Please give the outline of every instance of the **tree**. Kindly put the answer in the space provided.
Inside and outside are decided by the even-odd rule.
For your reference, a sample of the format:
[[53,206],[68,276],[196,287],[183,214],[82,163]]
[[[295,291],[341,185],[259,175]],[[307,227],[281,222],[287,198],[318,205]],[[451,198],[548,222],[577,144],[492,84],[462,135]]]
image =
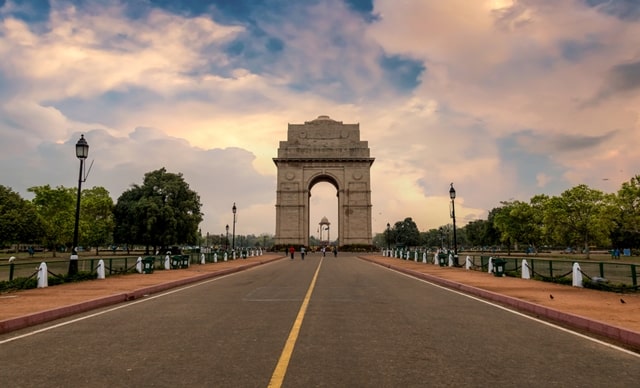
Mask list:
[[81,236],[81,245],[83,245],[95,247],[97,256],[99,253],[99,246],[105,245],[112,240],[114,227],[114,217],[113,213],[114,207],[113,201],[106,189],[102,187],[94,187],[91,189],[82,191],[81,210],[81,216],[80,221],[81,225],[81,229],[85,231]]
[[418,246],[420,242],[420,233],[415,222],[414,222],[410,216],[401,221],[396,222],[393,228],[392,232],[391,241],[395,241],[395,245],[401,244],[406,247],[413,246]]
[[36,209],[31,202],[21,198],[21,196],[10,188],[0,185],[0,246],[4,246],[12,244],[29,243],[33,243],[41,240],[44,234],[43,226]]
[[483,247],[487,245],[491,245],[488,241],[487,235],[487,231],[489,224],[487,220],[475,220],[470,222],[462,228],[464,230],[468,240],[468,243],[472,246],[479,247]]
[[546,202],[545,196],[536,196],[531,200],[531,204],[519,201],[509,202],[502,202],[503,208],[495,214],[494,221],[494,225],[501,233],[501,240],[505,242],[511,242],[515,244],[527,244],[535,249],[542,240],[544,206]]
[[558,197],[552,197],[545,203],[547,204],[544,219],[545,224],[556,241],[563,243],[567,246],[577,246],[582,245],[588,259],[589,255],[589,246],[592,242],[597,245],[608,245],[610,232],[613,228],[612,216],[606,212],[607,206],[606,197],[602,192],[592,189],[585,185],[579,185],[564,192]]
[[611,213],[613,216],[613,226],[611,238],[615,246],[624,247],[636,247],[640,246],[640,174],[631,178],[629,182],[624,182],[621,187],[616,196],[611,197]]
[[195,245],[198,240],[198,226],[202,220],[201,205],[199,195],[191,190],[181,174],[168,173],[164,167],[162,169],[146,173],[141,186],[135,185],[129,190],[123,193],[118,200],[114,212],[116,223],[114,238],[119,242],[144,244],[148,250],[150,246],[164,249],[177,244],[184,244]]
[[59,186],[53,189],[48,185],[43,186],[30,187],[27,191],[32,192],[36,195],[32,201],[42,222],[44,233],[43,243],[49,248],[53,250],[53,255],[56,256],[56,250],[61,246],[65,246],[70,247],[72,243],[75,217],[76,195],[75,189]]

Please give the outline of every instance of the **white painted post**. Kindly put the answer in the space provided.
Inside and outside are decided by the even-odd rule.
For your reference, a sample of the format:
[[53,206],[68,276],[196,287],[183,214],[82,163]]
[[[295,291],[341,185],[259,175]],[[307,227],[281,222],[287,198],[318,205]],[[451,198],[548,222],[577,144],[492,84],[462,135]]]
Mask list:
[[450,253],[448,257],[448,265],[449,267],[453,267],[454,263],[453,262],[453,255]]
[[472,266],[471,258],[470,256],[466,256],[465,269],[470,270]]
[[488,269],[488,273],[493,273],[493,257],[491,257],[489,258]]
[[203,252],[201,255],[201,264],[205,264],[205,256]]
[[218,260],[217,256],[217,252],[215,253],[214,254],[214,263],[217,263],[217,258]]
[[228,259],[228,254],[225,250],[224,259],[225,263]]
[[521,265],[522,268],[521,273],[521,278],[524,279],[530,279],[530,269],[528,265],[528,263],[526,259],[523,259]]
[[164,268],[165,270],[169,270],[170,268],[170,257],[168,253],[165,257],[164,264]]
[[140,257],[138,257],[136,264],[136,272],[141,273],[143,272],[142,267],[142,258]]
[[48,275],[47,264],[43,261],[38,268],[37,277],[37,288],[43,288],[48,287]]
[[581,270],[579,263],[575,262],[574,262],[573,266],[572,281],[572,286],[577,287],[583,287],[583,280]]
[[101,258],[98,263],[97,272],[97,279],[105,279],[105,267],[104,262]]

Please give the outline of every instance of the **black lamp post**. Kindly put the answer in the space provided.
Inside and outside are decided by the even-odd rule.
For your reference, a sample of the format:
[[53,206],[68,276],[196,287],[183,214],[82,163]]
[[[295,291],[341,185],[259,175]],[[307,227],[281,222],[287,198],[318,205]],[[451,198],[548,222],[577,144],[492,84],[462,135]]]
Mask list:
[[232,246],[232,250],[235,250],[235,234],[236,216],[237,208],[235,202],[234,203],[232,208],[233,218],[233,227]]
[[452,182],[449,191],[452,207],[451,216],[453,220],[453,238],[454,250],[453,263],[455,267],[459,266],[458,260],[457,245],[456,229],[455,208],[455,204],[456,192],[453,186]]
[[85,139],[83,133],[76,144],[76,155],[80,162],[78,185],[75,219],[75,221],[72,248],[72,254],[70,259],[68,272],[69,276],[77,274],[78,270],[78,258],[77,253],[79,226],[80,205],[81,197],[81,185],[83,181],[83,171],[84,161],[88,156],[89,146]]
[[226,228],[226,233],[225,246],[225,250],[229,249],[228,248],[228,238],[229,230],[229,226],[227,223]]
[[387,231],[386,229],[387,235],[386,233],[387,250],[390,250],[390,242],[389,238],[390,232],[390,225],[388,222],[386,226],[387,227]]

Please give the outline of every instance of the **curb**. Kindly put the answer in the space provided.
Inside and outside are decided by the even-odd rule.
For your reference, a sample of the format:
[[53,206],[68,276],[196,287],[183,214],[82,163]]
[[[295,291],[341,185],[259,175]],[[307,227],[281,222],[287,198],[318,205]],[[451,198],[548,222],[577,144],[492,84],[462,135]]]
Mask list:
[[599,321],[549,308],[544,306],[474,287],[455,282],[432,275],[404,268],[390,264],[382,263],[376,261],[368,258],[359,256],[358,258],[396,271],[440,285],[445,287],[511,307],[519,311],[526,312],[545,319],[571,328],[588,332],[611,340],[630,347],[634,349],[640,349],[640,332],[638,332],[615,326]]
[[128,292],[116,294],[87,301],[57,308],[0,321],[0,334],[5,334],[17,330],[22,329],[77,314],[113,305],[124,302],[142,298],[148,295],[157,293],[189,284],[245,270],[284,258],[284,256],[257,261],[253,261],[244,265],[182,279],[138,289]]

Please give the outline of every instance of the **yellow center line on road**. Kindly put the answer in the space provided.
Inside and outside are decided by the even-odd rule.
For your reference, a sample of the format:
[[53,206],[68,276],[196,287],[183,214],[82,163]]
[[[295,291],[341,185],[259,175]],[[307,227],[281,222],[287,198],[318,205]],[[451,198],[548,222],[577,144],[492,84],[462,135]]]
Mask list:
[[282,385],[299,333],[312,293],[322,264],[322,258],[320,258],[320,262],[309,287],[292,328],[290,332],[278,362],[275,368],[268,386],[270,388],[280,388]]

